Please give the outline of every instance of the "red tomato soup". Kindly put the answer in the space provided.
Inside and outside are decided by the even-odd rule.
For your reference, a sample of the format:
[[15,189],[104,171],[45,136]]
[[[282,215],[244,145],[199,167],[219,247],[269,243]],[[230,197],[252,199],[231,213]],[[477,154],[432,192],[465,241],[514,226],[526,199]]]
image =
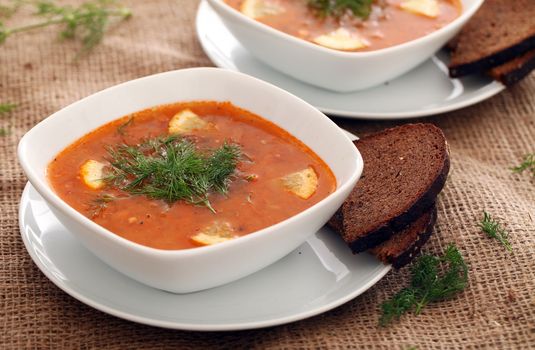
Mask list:
[[336,189],[336,179],[327,165],[310,149],[294,137],[271,122],[226,102],[208,102],[202,101],[161,106],[141,111],[106,124],[81,138],[57,155],[48,166],[48,179],[56,193],[76,210],[117,235],[146,246],[168,250],[185,249],[222,242],[271,226],[301,212],[323,199]]
[[[460,0],[372,0],[354,1],[354,4],[368,4],[363,8],[358,6],[356,14],[348,7],[336,7],[335,2],[324,1],[302,0],[224,0],[230,5],[249,17],[293,36],[333,49],[345,51],[372,51],[396,45],[419,38],[439,29],[456,19],[462,13],[462,5]],[[344,3],[350,4],[351,0]]]

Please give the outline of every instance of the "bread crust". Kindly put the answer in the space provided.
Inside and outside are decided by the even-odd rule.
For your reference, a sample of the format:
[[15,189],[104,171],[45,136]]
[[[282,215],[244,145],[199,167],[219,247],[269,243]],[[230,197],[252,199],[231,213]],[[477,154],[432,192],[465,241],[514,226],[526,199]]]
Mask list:
[[429,214],[429,218],[427,223],[423,230],[419,232],[417,238],[409,247],[405,248],[401,254],[394,256],[392,255],[380,256],[379,252],[372,250],[372,254],[373,254],[380,258],[384,263],[391,264],[394,268],[398,269],[406,265],[411,261],[418,255],[420,251],[422,246],[428,241],[432,234],[437,220],[437,210],[436,205],[433,205],[432,209],[424,214],[425,215]]
[[488,73],[491,77],[499,81],[505,85],[510,86],[521,80],[528,75],[531,71],[535,69],[535,50],[531,50],[525,54],[514,59],[504,64],[497,67],[491,69]]
[[[534,35],[506,49],[487,56],[483,56],[479,59],[474,61],[456,65],[452,63],[449,67],[449,75],[454,78],[460,77],[476,73],[480,73],[501,65],[519,56],[524,54],[535,47],[535,35]],[[455,54],[454,50],[453,54]]]

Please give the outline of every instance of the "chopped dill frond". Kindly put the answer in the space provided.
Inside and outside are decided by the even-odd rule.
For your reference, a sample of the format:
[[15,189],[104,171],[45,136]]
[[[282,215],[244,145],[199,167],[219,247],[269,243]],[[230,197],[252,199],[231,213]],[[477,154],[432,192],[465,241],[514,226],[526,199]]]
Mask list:
[[531,172],[533,177],[535,177],[535,153],[531,153],[525,155],[523,160],[521,164],[510,169],[515,173],[522,173],[527,170],[527,171]]
[[209,200],[209,194],[214,193],[226,194],[241,155],[241,148],[234,144],[225,144],[217,149],[203,150],[197,149],[194,143],[178,136],[168,136],[149,139],[135,146],[123,145],[108,148],[110,167],[110,174],[104,179],[122,190],[132,194],[143,195],[151,198],[164,200],[170,203],[182,200],[195,205],[204,205],[214,212]]
[[461,254],[455,246],[450,244],[444,253],[441,257],[426,255],[422,256],[416,261],[411,270],[412,275],[411,286],[404,288],[394,295],[390,300],[383,302],[381,306],[382,312],[379,323],[381,326],[385,326],[395,319],[399,319],[404,314],[412,310],[417,316],[427,304],[451,298],[465,288],[468,283],[468,269]]
[[0,115],[9,113],[10,112],[16,107],[16,105],[11,103],[0,103]]
[[113,195],[106,193],[102,194],[101,194],[91,201],[90,206],[89,204],[91,215],[90,213],[92,219],[100,215],[107,207],[108,203],[109,203],[116,200],[118,198]]
[[134,120],[134,117],[130,117],[128,120],[117,127],[117,133],[120,135],[124,136],[126,133],[126,128],[133,124]]
[[[0,103],[0,116],[11,112],[16,106],[15,104],[7,103]],[[2,127],[0,129],[0,137],[4,137],[10,134],[11,133],[9,129]],[[1,26],[1,22],[0,24]]]
[[308,6],[317,12],[319,16],[325,17],[329,16],[340,17],[349,10],[353,15],[365,19],[369,17],[371,11],[373,0],[308,0]]
[[82,47],[76,58],[87,53],[102,40],[111,20],[115,18],[120,20],[127,19],[132,15],[131,11],[127,8],[116,5],[116,2],[112,0],[96,0],[92,1],[88,1],[76,7],[67,5],[61,6],[52,1],[33,1],[25,2],[35,8],[35,16],[42,18],[44,20],[14,28],[9,28],[0,22],[0,44],[14,34],[33,30],[54,25],[59,25],[64,26],[59,36],[64,39],[72,39],[80,37],[82,42]]
[[484,212],[483,219],[479,225],[481,229],[488,237],[496,239],[509,251],[512,251],[512,247],[509,241],[509,236],[507,231],[496,221],[485,211]]

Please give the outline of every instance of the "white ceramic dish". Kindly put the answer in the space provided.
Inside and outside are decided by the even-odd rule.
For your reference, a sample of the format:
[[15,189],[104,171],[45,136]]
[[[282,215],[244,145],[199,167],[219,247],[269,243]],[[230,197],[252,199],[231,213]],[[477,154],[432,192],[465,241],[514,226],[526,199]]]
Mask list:
[[429,60],[397,79],[370,89],[351,93],[338,93],[313,86],[295,79],[266,65],[251,55],[231,34],[211,7],[204,0],[199,7],[196,20],[196,27],[199,40],[205,52],[217,66],[251,75],[276,85],[302,98],[325,113],[336,116],[360,119],[387,119],[414,118],[448,112],[472,105],[491,97],[505,89],[503,85],[485,76],[475,75],[457,79],[450,78],[447,71],[448,55],[444,52],[440,52]]
[[[183,293],[210,288],[236,280],[261,269],[283,257],[305,241],[309,235],[318,230],[332,215],[351,191],[360,176],[363,165],[360,155],[348,137],[331,121],[313,107],[294,96],[274,86],[243,74],[212,68],[198,68],[159,74],[127,82],[105,90],[83,99],[52,115],[37,125],[24,136],[20,142],[18,152],[20,162],[30,182],[49,204],[51,209],[67,229],[76,235],[87,248],[109,265],[128,276],[152,287],[174,292]],[[312,207],[280,223],[246,236],[216,245],[186,250],[171,251],[154,249],[131,242],[105,229],[79,213],[58,197],[50,187],[46,177],[47,165],[58,152],[87,133],[104,124],[127,114],[161,104],[195,100],[209,100],[230,101],[271,121],[288,131],[306,144],[326,162],[335,175],[337,182],[336,191]]]
[[325,228],[311,235],[307,241],[281,260],[254,274],[227,285],[195,293],[183,294],[172,294],[143,285],[115,271],[91,254],[56,218],[46,202],[29,183],[21,198],[19,218],[22,239],[33,261],[51,281],[68,294],[86,304],[106,313],[136,322],[161,327],[186,330],[209,331],[231,331],[272,326],[295,321],[323,313],[356,297],[379,281],[391,269],[368,254],[352,255],[347,246],[338,235]]
[[409,71],[428,59],[449,41],[475,13],[484,0],[462,0],[463,10],[462,14],[452,22],[437,30],[420,38],[398,45],[384,49],[366,52],[346,52],[329,49],[292,36],[247,17],[221,0],[207,0],[236,39],[256,58],[276,69],[290,76],[313,85],[338,92],[345,92],[366,89],[397,77]]

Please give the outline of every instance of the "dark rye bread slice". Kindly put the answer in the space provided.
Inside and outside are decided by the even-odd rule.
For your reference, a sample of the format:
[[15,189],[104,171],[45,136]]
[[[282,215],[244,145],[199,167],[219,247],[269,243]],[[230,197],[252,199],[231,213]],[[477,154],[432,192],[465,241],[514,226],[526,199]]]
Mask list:
[[427,241],[430,237],[433,231],[436,222],[437,214],[436,206],[434,204],[432,207],[404,229],[394,234],[390,239],[369,251],[386,264],[392,264],[393,267],[400,268],[409,263],[419,252],[421,248]]
[[492,77],[492,78],[501,82],[505,85],[508,86],[512,85],[526,77],[529,73],[535,69],[535,49],[513,59],[502,65],[493,68],[487,72],[488,75]]
[[364,169],[361,178],[347,199],[331,219],[328,224],[343,237],[354,253],[362,252],[376,246],[390,238],[394,233],[404,228],[420,216],[432,206],[436,197],[445,184],[450,165],[448,152],[445,138],[441,130],[432,124],[406,124],[368,136],[354,142],[362,155],[364,162]]
[[486,0],[478,11],[463,28],[455,42],[448,71],[452,77],[458,77],[488,70],[504,63],[535,48],[535,0]]

